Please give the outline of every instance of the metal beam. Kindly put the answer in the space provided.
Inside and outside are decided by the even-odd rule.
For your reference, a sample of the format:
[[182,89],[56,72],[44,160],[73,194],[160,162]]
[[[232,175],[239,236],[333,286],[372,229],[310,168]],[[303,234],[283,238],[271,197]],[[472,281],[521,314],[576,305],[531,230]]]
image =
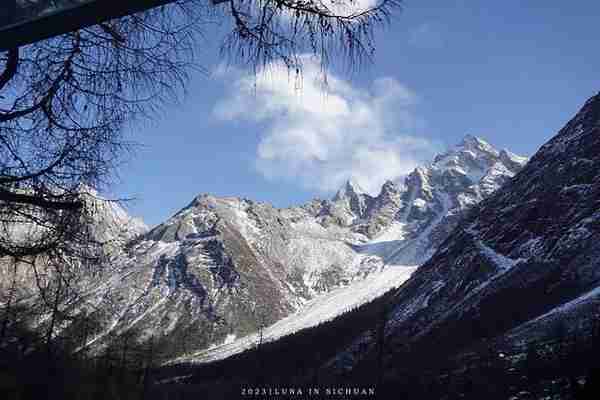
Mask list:
[[[106,21],[143,11],[170,3],[176,0],[87,0],[79,0],[78,4],[66,6],[56,11],[19,20],[18,10],[15,14],[16,0],[0,0],[2,3],[0,11],[0,51],[5,51],[9,49],[22,46],[97,24]],[[39,0],[39,3],[44,3],[44,0]]]

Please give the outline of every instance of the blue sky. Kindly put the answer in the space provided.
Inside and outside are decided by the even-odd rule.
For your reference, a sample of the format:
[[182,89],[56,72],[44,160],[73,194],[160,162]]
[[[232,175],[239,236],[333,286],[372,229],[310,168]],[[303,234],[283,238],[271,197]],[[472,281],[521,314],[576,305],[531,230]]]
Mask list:
[[[587,98],[600,91],[600,41],[597,31],[600,1],[466,1],[407,0],[388,28],[379,31],[376,38],[377,54],[373,65],[349,75],[332,67],[327,95],[319,94],[310,59],[301,83],[288,78],[275,66],[267,76],[258,76],[258,89],[248,89],[250,71],[241,66],[223,69],[217,51],[209,46],[200,53],[202,63],[212,74],[194,75],[183,103],[168,107],[155,121],[128,127],[128,137],[141,144],[133,157],[119,170],[119,181],[112,189],[114,197],[136,197],[127,206],[130,212],[152,225],[162,222],[201,193],[239,196],[283,206],[299,204],[311,198],[330,196],[338,183],[351,176],[372,191],[386,178],[395,179],[417,164],[458,141],[467,133],[482,137],[499,148],[506,148],[520,155],[531,155],[573,115]],[[302,90],[285,90],[300,85]]]

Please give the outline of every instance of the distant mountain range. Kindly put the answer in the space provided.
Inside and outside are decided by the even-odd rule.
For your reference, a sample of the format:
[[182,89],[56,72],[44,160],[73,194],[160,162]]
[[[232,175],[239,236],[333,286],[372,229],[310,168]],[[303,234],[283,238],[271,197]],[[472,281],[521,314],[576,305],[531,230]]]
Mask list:
[[[505,150],[499,151],[480,138],[466,136],[463,141],[427,165],[417,168],[402,181],[386,181],[377,197],[366,194],[356,183],[349,181],[329,200],[315,200],[298,207],[277,209],[268,204],[233,197],[221,198],[205,194],[198,196],[187,206],[163,223],[148,231],[135,221],[118,224],[122,229],[131,229],[127,250],[113,263],[115,267],[100,275],[84,279],[83,298],[76,307],[98,321],[85,346],[90,349],[99,349],[119,335],[134,334],[141,342],[160,336],[164,354],[200,360],[222,358],[252,346],[260,328],[269,327],[262,333],[266,340],[272,340],[332,318],[351,308],[372,300],[391,288],[400,286],[418,266],[429,258],[455,227],[462,214],[509,180],[527,161]],[[106,209],[103,221],[125,220],[122,209]]]

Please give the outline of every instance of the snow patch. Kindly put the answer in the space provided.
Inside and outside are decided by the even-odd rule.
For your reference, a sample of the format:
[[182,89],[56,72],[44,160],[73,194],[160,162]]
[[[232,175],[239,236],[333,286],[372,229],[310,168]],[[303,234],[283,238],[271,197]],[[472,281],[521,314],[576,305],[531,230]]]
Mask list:
[[427,208],[427,204],[426,201],[420,198],[418,198],[413,201],[413,205],[418,208],[423,209]]
[[223,343],[224,344],[229,344],[233,343],[236,339],[236,335],[234,334],[228,334],[225,339]]
[[497,252],[490,247],[486,245],[480,240],[478,238],[478,232],[471,227],[465,229],[466,232],[470,234],[473,238],[476,245],[483,254],[491,261],[503,272],[505,272],[510,269],[519,262],[526,261],[524,258],[512,259],[501,254]]

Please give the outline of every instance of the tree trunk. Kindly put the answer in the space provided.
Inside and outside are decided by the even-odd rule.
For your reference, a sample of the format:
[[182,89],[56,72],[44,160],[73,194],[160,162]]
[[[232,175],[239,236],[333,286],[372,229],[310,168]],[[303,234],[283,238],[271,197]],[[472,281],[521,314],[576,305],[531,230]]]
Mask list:
[[16,291],[17,262],[14,262],[11,286],[9,293],[9,297],[5,309],[5,315],[0,333],[0,344],[5,340],[6,332],[11,315],[12,311],[12,305],[15,289]]
[[58,285],[55,292],[55,297],[49,326],[47,331],[46,338],[46,347],[49,364],[52,362],[52,348],[51,346],[52,336],[56,322],[58,312],[60,297],[62,289],[62,277],[60,273],[58,275]]

